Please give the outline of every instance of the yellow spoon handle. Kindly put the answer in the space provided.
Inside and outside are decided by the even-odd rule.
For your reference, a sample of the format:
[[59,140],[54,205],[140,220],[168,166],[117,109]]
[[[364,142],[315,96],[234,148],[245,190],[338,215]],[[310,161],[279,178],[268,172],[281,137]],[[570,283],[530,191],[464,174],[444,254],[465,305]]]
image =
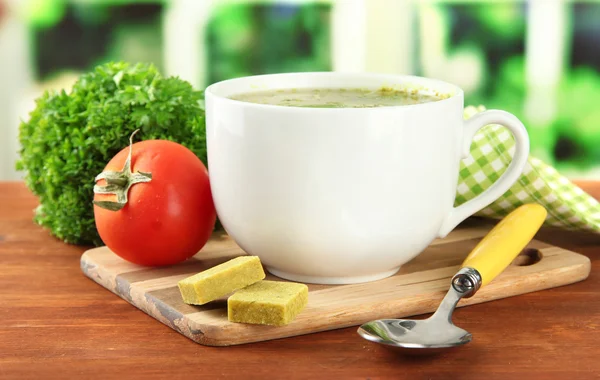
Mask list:
[[535,235],[542,225],[546,217],[547,213],[546,209],[542,206],[537,204],[526,204],[519,207],[504,218],[485,236],[471,252],[464,261],[461,268],[469,267],[477,270],[481,276],[482,280],[481,286],[485,286],[504,270],[525,247]]

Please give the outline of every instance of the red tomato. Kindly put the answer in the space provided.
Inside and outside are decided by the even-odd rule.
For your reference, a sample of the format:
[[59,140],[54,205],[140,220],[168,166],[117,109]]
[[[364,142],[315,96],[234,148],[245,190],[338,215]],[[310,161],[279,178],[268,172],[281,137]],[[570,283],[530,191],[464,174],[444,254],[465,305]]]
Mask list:
[[[186,147],[177,143],[165,140],[148,140],[132,144],[131,171],[151,173],[150,182],[135,183],[129,188],[127,201],[119,211],[112,211],[94,204],[95,222],[101,238],[108,248],[127,261],[146,266],[162,266],[176,264],[193,256],[205,245],[212,233],[216,220],[216,212],[212,197],[207,169],[200,159]],[[103,173],[109,171],[122,172],[130,149],[128,146],[120,152],[107,164]],[[116,201],[116,195],[95,193],[94,201]],[[95,185],[103,186],[108,183],[101,178]]]

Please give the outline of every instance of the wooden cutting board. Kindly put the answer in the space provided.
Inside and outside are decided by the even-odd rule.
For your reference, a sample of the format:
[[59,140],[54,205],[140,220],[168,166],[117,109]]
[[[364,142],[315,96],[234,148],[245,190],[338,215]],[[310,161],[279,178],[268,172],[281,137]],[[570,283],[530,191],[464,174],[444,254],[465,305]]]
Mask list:
[[[279,327],[232,323],[227,320],[226,298],[200,307],[183,303],[176,284],[179,280],[244,253],[226,234],[215,235],[198,255],[183,263],[165,268],[145,268],[126,262],[105,247],[88,250],[81,256],[81,269],[86,276],[173,329],[200,344],[214,346],[227,346],[287,337],[358,325],[373,319],[406,317],[435,311],[449,287],[451,278],[457,271],[463,259],[492,226],[479,226],[457,229],[444,239],[438,240],[412,261],[404,265],[397,274],[389,278],[369,283],[346,285],[309,285],[309,303],[293,322],[286,326]],[[587,257],[534,239],[523,252],[502,274],[472,297],[459,301],[459,307],[503,298],[573,283],[588,278],[591,263]],[[266,279],[279,279],[269,274]]]

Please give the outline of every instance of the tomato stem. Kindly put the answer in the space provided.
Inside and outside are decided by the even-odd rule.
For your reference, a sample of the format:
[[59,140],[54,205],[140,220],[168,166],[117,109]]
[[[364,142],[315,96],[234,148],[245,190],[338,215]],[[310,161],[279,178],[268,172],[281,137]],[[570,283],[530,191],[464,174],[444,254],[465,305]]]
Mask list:
[[102,186],[96,184],[93,190],[95,194],[113,194],[117,196],[117,201],[93,201],[93,204],[111,211],[119,211],[128,203],[128,192],[131,187],[137,183],[150,182],[152,178],[152,174],[138,171],[134,173],[131,170],[132,149],[133,141],[133,136],[140,130],[138,129],[131,134],[128,156],[121,171],[106,171],[101,173],[95,177],[95,182],[104,179],[107,185]]

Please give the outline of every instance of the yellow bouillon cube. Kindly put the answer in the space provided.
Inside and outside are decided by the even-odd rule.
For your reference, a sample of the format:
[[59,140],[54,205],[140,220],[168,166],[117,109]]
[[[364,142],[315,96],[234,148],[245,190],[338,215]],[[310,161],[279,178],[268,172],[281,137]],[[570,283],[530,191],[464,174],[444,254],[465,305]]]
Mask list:
[[233,292],[255,283],[265,278],[265,274],[258,256],[241,256],[218,265],[192,276],[179,281],[178,284],[184,302],[188,304],[198,305],[202,305],[232,293]]
[[304,308],[307,304],[308,300],[308,285],[288,282],[268,281],[264,280],[256,283],[238,291],[228,298],[228,320],[233,322],[281,326],[290,323]]

